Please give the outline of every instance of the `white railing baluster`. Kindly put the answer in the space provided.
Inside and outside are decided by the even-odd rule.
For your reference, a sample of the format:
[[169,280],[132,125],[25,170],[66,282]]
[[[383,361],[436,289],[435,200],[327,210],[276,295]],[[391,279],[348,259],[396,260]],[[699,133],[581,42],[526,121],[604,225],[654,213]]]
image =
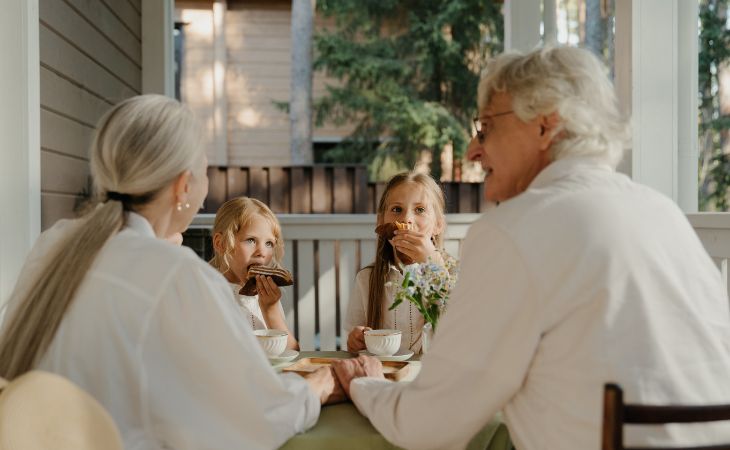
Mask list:
[[375,259],[377,242],[372,239],[360,239],[360,267],[361,269],[373,263]]
[[339,295],[340,317],[340,345],[341,349],[346,349],[347,335],[347,331],[344,327],[345,320],[349,303],[349,299],[355,282],[357,263],[356,259],[357,241],[353,240],[341,240],[339,243]]
[[316,350],[315,341],[315,292],[314,285],[315,281],[314,276],[314,240],[308,240],[300,239],[297,246],[298,250],[297,260],[298,270],[298,281],[297,279],[299,296],[298,303],[298,324],[300,349],[307,351]]
[[[295,305],[296,300],[293,286],[290,286],[282,288],[283,293],[282,298],[282,306],[284,310],[287,325],[291,333],[295,333]],[[293,270],[293,250],[294,242],[290,240],[285,240],[285,250],[284,257],[282,262],[283,266],[289,270]]]
[[332,351],[336,350],[336,314],[337,309],[336,301],[335,240],[320,240],[318,249],[319,255],[318,303],[320,346],[320,350],[327,351]]
[[687,215],[689,221],[695,230],[697,234],[708,253],[714,260],[720,270],[729,293],[730,291],[730,281],[728,278],[727,262],[730,257],[730,214],[726,213],[694,213]]

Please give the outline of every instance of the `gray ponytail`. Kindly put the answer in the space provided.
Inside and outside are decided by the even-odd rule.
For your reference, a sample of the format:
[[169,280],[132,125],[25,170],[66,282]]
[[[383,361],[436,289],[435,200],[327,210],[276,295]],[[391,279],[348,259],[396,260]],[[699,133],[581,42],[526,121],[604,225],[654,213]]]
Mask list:
[[115,106],[100,119],[91,148],[91,168],[98,200],[104,201],[77,222],[53,250],[30,282],[31,289],[24,293],[11,317],[7,318],[0,340],[0,377],[12,379],[34,368],[47,349],[86,274],[106,241],[124,226],[125,212],[147,202],[184,171],[191,170],[203,155],[200,143],[200,131],[190,110],[176,101],[163,96],[145,95],[128,99]]

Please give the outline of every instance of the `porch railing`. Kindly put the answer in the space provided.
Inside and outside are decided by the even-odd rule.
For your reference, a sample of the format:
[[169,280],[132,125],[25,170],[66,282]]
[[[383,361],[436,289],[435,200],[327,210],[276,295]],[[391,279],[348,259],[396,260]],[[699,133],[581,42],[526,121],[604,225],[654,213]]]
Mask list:
[[729,292],[730,292],[730,280],[728,277],[728,261],[730,258],[730,213],[696,213],[686,215],[707,251],[719,267]]
[[[376,216],[371,214],[340,214],[332,215],[310,214],[284,214],[279,216],[285,241],[285,254],[284,265],[292,271],[296,282],[294,286],[285,288],[282,300],[288,324],[295,333],[303,350],[334,350],[345,346],[346,334],[342,327],[356,273],[374,260],[376,237],[374,231]],[[480,215],[476,214],[448,214],[447,218],[448,224],[444,245],[450,254],[458,256],[461,242],[465,238],[469,225]],[[191,228],[211,228],[214,218],[213,214],[202,214],[197,216]]]
[[[356,273],[373,261],[375,254],[374,214],[283,214],[278,216],[286,239],[284,265],[292,271],[296,281],[296,285],[284,289],[283,305],[289,327],[294,331],[303,350],[333,350],[345,347],[346,335],[343,323]],[[690,221],[708,252],[719,266],[727,283],[727,262],[730,257],[730,214],[699,213],[687,215]],[[446,249],[452,255],[459,255],[461,244],[471,223],[478,218],[480,214],[448,214],[447,218]],[[214,218],[213,214],[202,214],[195,218],[191,229],[210,229]]]

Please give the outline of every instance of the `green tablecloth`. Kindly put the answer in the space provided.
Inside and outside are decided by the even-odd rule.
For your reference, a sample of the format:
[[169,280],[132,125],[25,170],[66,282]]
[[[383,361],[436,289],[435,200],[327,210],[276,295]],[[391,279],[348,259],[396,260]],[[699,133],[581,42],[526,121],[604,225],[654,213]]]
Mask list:
[[[371,424],[368,419],[361,415],[351,402],[323,407],[317,424],[305,433],[297,435],[290,439],[281,449],[286,450],[307,450],[335,449],[364,450],[395,449],[399,448],[388,442]],[[512,445],[506,427],[498,416],[485,426],[470,442],[467,449],[472,450],[512,450]],[[333,357],[346,358],[352,356],[346,352],[303,352],[299,357]],[[420,361],[413,364],[420,369]]]

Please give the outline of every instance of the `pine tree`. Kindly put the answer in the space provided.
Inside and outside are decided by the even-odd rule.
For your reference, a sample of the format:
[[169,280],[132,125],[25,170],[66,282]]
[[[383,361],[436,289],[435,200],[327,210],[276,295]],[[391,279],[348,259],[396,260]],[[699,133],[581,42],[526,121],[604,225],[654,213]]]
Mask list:
[[315,36],[315,70],[322,70],[341,81],[338,86],[328,86],[326,95],[315,103],[315,120],[320,126],[325,120],[335,124],[355,124],[354,132],[340,144],[323,155],[327,162],[370,162],[373,175],[387,160],[401,169],[412,167],[423,150],[432,152],[432,175],[440,177],[440,153],[447,144],[452,144],[456,157],[462,156],[468,142],[472,118],[476,112],[477,88],[479,76],[487,57],[501,50],[502,22],[501,5],[491,0],[338,0],[318,0],[317,5],[320,14],[333,19],[334,27],[320,32]]
[[722,75],[730,70],[730,29],[728,25],[728,11],[730,0],[701,0],[700,5],[700,24],[699,86],[700,102],[700,181],[699,205],[701,210],[715,209],[721,211],[728,211],[728,191],[730,187],[730,134],[730,104],[723,104],[723,91],[730,88],[722,83]]

